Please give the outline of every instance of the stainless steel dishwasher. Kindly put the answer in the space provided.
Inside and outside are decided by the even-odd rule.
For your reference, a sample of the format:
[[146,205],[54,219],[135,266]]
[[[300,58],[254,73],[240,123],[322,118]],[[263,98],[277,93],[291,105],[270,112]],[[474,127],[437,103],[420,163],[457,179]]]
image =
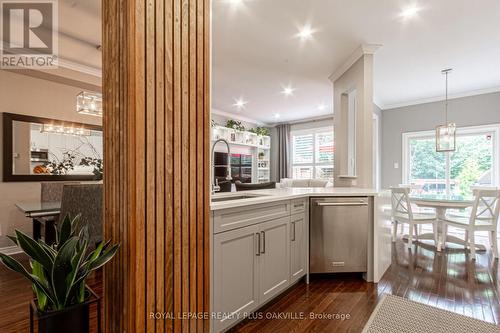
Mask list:
[[367,249],[369,229],[369,223],[372,219],[372,200],[366,197],[330,197],[326,198],[312,198],[310,204],[310,273],[348,272],[367,272]]

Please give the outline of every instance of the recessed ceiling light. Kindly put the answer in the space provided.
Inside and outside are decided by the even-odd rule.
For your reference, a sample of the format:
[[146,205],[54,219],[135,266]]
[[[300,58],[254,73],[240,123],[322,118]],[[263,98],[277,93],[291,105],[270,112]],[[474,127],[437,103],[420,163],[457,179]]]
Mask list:
[[302,27],[297,35],[302,41],[310,40],[311,39],[314,32],[314,30],[308,25],[306,25]]
[[318,110],[320,111],[324,111],[326,109],[326,105],[325,104],[322,104],[318,105]]
[[282,91],[282,94],[286,95],[284,96],[289,96],[293,95],[293,94],[295,90],[295,89],[290,86],[286,86],[288,87],[284,87]]
[[402,17],[404,19],[408,19],[414,17],[420,10],[420,8],[415,4],[413,4],[402,10],[401,14],[400,12],[400,17]]
[[242,98],[237,98],[239,99],[235,99],[235,104],[234,102],[233,106],[240,110],[243,109],[248,102],[248,101],[243,100]]
[[275,119],[279,119],[280,118],[280,114],[279,113],[275,113],[274,116]]

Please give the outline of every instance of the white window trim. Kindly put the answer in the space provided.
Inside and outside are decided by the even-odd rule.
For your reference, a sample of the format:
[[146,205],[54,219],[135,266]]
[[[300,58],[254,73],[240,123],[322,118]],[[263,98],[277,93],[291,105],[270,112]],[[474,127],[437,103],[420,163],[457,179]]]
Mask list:
[[[495,186],[500,186],[499,182],[500,176],[499,164],[500,154],[500,124],[492,124],[488,125],[481,125],[475,126],[457,127],[456,135],[471,134],[476,134],[479,132],[489,133],[493,132],[494,134],[492,168],[492,184]],[[417,138],[435,138],[435,130],[431,130],[425,131],[408,132],[402,133],[402,184],[409,184],[409,169],[408,171],[409,156],[408,147],[410,139]],[[447,164],[446,171],[447,190],[449,190],[449,174],[448,176],[449,168]],[[446,158],[446,163],[449,164],[449,158]],[[449,154],[448,152],[443,154]]]
[[[292,148],[291,165],[292,177],[293,179],[293,167],[312,167],[313,169],[312,179],[316,179],[315,167],[328,166],[334,167],[334,162],[316,162],[316,134],[320,133],[331,132],[335,131],[332,127],[328,126],[329,127],[323,127],[304,129],[294,130],[290,131],[290,137]],[[313,134],[313,163],[294,163],[294,154],[295,148],[294,150],[293,136],[302,135],[307,135],[309,134]]]

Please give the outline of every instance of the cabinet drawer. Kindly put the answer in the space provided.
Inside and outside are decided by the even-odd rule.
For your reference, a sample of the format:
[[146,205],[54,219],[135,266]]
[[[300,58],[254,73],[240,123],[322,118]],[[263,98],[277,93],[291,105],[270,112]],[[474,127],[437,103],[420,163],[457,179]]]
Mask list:
[[292,200],[291,203],[291,214],[295,214],[300,213],[305,211],[306,207],[306,200],[302,199],[297,199],[299,200]]
[[265,204],[252,205],[243,207],[239,207],[217,211],[214,212],[214,221],[213,232],[218,233],[239,228],[242,227],[290,215],[290,201],[282,201],[280,202],[276,202]]

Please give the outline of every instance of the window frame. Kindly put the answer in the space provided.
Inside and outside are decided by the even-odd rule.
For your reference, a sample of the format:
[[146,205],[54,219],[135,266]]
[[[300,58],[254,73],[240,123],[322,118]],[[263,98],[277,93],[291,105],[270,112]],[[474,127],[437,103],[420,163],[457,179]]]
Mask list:
[[[323,134],[321,133],[331,132],[333,137],[333,146],[335,146],[334,128],[329,126],[325,127],[319,127],[315,128],[303,129],[294,130],[290,131],[291,149],[291,178],[294,179],[294,167],[313,167],[312,178],[310,179],[322,179],[324,178],[317,178],[317,172],[316,167],[323,167],[325,166],[334,168],[334,159],[330,162],[317,162],[317,134]],[[294,163],[295,153],[294,136],[307,135],[313,134],[313,150],[312,163]],[[333,181],[333,177],[323,180]],[[332,153],[335,154],[335,151]]]
[[[492,152],[493,150],[492,163],[492,186],[499,187],[500,173],[499,167],[500,159],[500,124],[491,124],[489,125],[467,126],[461,127],[457,127],[456,132],[457,138],[462,135],[472,135],[494,133]],[[410,184],[410,158],[409,154],[410,152],[409,145],[411,139],[422,139],[435,138],[435,130],[430,130],[426,131],[418,131],[402,133],[402,184]],[[446,194],[450,194],[450,171],[451,163],[450,152],[443,152],[445,155],[445,164]]]

